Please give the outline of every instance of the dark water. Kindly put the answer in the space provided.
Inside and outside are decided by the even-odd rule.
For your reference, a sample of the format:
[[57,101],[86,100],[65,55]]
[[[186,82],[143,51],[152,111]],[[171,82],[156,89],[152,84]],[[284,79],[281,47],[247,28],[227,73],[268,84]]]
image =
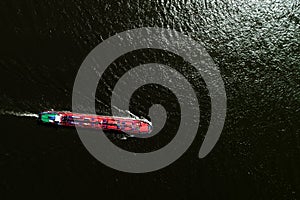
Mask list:
[[[0,105],[2,130],[0,134],[0,199],[10,198],[19,195],[36,195],[41,197],[62,198],[96,195],[97,198],[112,197],[126,198],[133,197],[150,199],[168,196],[183,199],[195,197],[206,199],[299,199],[300,187],[300,127],[300,6],[299,1],[259,1],[249,0],[238,3],[229,0],[221,1],[131,1],[127,0],[115,1],[29,1],[0,1],[0,58],[1,76]],[[162,27],[174,29],[192,37],[195,41],[201,41],[219,67],[225,84],[228,101],[227,116],[225,126],[219,141],[211,153],[203,159],[198,159],[197,154],[209,122],[209,112],[210,104],[205,85],[200,77],[189,78],[197,90],[202,103],[201,124],[199,134],[189,150],[178,160],[170,166],[155,172],[144,174],[129,174],[116,171],[105,166],[93,158],[83,146],[75,130],[69,129],[55,129],[37,126],[34,118],[21,116],[25,113],[36,113],[44,109],[71,110],[71,95],[76,73],[85,57],[97,44],[115,34],[130,29],[148,26]],[[188,64],[179,58],[161,51],[146,50],[139,52],[131,53],[118,59],[112,66],[122,71],[131,66],[155,61],[173,66],[181,66],[189,76]],[[167,128],[159,137],[149,141],[132,140],[120,141],[115,138],[110,139],[125,149],[137,151],[148,149],[157,149],[172,139],[174,133]],[[163,104],[169,101],[167,92],[162,89],[146,102],[142,100],[147,91],[159,89],[150,86],[134,97],[131,108],[136,114],[147,115],[147,107],[157,99]],[[109,114],[107,94],[101,94],[97,112]],[[176,111],[166,105],[166,109],[169,113],[169,125],[176,117]],[[110,82],[106,80],[102,84],[111,87]]]

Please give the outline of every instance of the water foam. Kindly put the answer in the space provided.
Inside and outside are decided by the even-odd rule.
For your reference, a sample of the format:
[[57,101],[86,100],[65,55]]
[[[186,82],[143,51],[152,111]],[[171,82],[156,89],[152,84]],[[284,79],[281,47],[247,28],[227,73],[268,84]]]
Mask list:
[[11,115],[19,117],[28,117],[37,118],[38,116],[39,115],[34,113],[28,112],[22,112],[6,111],[0,110],[0,115]]

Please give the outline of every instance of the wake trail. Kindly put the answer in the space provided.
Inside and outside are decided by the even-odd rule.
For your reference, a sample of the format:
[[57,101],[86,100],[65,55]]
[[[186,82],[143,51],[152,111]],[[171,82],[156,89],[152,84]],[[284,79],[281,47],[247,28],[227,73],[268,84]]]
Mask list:
[[38,118],[38,114],[27,112],[22,112],[6,111],[0,110],[0,115],[11,115],[19,117],[25,117]]

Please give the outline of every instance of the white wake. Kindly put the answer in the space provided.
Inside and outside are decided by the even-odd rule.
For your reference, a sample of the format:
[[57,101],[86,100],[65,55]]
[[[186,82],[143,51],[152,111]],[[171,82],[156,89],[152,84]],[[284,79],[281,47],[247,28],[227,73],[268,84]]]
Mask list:
[[27,117],[38,118],[38,114],[27,112],[22,112],[6,111],[0,110],[0,115],[11,115],[19,117]]

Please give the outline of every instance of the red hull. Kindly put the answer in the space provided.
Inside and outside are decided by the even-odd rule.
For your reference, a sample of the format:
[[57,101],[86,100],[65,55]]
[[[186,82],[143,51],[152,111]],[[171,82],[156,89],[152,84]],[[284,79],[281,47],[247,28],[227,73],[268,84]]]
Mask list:
[[151,123],[145,120],[132,118],[120,117],[105,116],[97,115],[84,114],[68,112],[58,111],[47,111],[40,113],[40,117],[44,114],[55,113],[55,118],[52,122],[60,126],[71,127],[75,127],[75,125],[78,127],[87,128],[107,130],[119,132],[124,132],[130,134],[140,134],[151,133],[152,129]]

